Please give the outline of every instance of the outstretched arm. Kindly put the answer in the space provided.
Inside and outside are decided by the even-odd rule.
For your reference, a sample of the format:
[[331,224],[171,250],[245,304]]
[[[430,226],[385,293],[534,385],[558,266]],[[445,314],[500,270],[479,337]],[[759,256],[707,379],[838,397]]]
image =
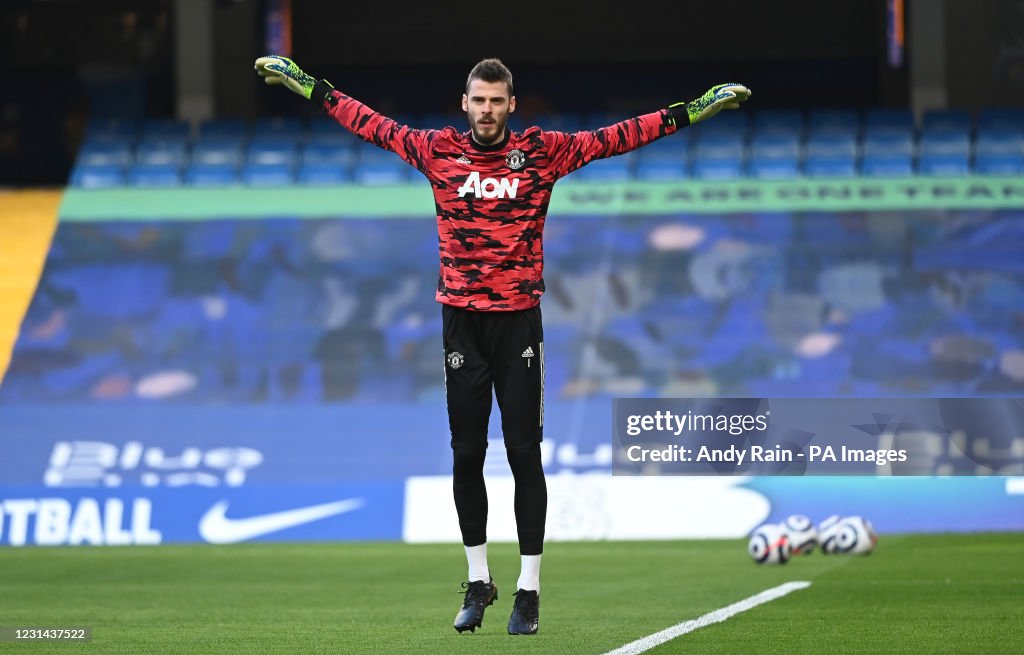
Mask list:
[[316,103],[341,125],[363,140],[396,153],[404,160],[426,173],[426,154],[436,131],[411,129],[373,110],[362,103],[336,90],[325,80],[318,80],[304,72],[290,59],[275,55],[269,55],[256,59],[255,71],[269,85],[282,85],[297,94]]
[[566,175],[595,160],[626,153],[687,126],[708,119],[724,109],[736,109],[751,96],[750,90],[741,84],[730,83],[717,85],[695,100],[677,103],[659,111],[626,120],[597,130],[572,133],[546,132],[542,135],[559,177]]

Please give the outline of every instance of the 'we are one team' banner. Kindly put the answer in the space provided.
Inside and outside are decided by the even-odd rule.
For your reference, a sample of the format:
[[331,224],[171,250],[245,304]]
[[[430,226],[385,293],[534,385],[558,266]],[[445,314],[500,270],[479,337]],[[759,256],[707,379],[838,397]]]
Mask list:
[[[603,183],[578,181],[570,177],[555,186],[549,215],[714,213],[801,211],[878,211],[916,209],[1001,209],[1024,208],[1024,179],[1017,177],[907,178],[863,179],[760,180]],[[431,190],[425,179],[393,186],[366,186],[251,188],[238,186],[213,188],[66,190],[60,212],[61,221],[242,218],[281,216],[304,218],[379,218],[420,216],[433,219]]]

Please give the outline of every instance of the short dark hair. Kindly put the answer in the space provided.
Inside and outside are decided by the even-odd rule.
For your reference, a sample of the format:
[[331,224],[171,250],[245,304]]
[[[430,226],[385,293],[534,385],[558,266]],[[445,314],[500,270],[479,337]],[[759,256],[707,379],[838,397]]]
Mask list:
[[509,97],[511,98],[513,94],[513,81],[511,72],[499,58],[488,58],[479,62],[473,67],[468,76],[466,84],[466,93],[468,94],[470,84],[475,78],[489,83],[505,82],[507,86]]

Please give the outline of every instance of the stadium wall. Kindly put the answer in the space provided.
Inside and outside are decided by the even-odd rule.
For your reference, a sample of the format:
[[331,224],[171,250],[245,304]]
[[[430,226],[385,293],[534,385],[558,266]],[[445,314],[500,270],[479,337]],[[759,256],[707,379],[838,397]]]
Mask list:
[[[429,278],[437,256],[426,187],[298,190],[67,191],[60,226],[0,394],[0,544],[8,546],[362,540],[457,541],[440,365],[432,363],[437,315],[428,280],[405,301],[426,313],[394,313],[377,336],[342,330],[341,374],[327,397],[318,366],[293,367],[309,314],[340,322],[349,304],[302,304],[302,287],[265,283],[281,295],[252,295],[246,285],[265,274],[266,263],[316,274],[315,259],[337,285],[387,282],[400,259],[410,279]],[[835,513],[867,515],[882,533],[1024,530],[1024,478],[1009,476],[940,478],[621,478],[611,476],[610,397],[651,393],[705,396],[740,389],[756,395],[1020,395],[1024,382],[1000,357],[1022,348],[1013,323],[1020,306],[1019,221],[1024,192],[1017,178],[636,185],[561,185],[552,204],[547,247],[552,286],[545,315],[550,357],[543,460],[549,477],[550,540],[740,537],[761,522],[800,512],[818,520]],[[561,281],[580,289],[575,307],[605,306],[608,331],[631,330],[638,315],[675,334],[687,367],[649,387],[647,368],[672,357],[655,345],[619,360],[614,344],[597,348],[597,365],[580,378],[571,352],[594,336],[586,330],[595,317],[562,304],[554,287]],[[801,324],[798,329],[839,336],[832,354],[778,354],[778,320],[823,315],[819,294],[850,322]],[[514,540],[511,478],[498,439],[487,463],[491,541]],[[276,375],[231,368],[241,360],[260,357]],[[612,268],[626,269],[625,287],[600,285]],[[416,339],[427,347],[425,361],[400,359]],[[858,363],[858,342],[884,356]],[[625,362],[640,367],[632,377],[614,369]],[[644,315],[641,300],[649,290],[655,305]],[[688,321],[657,323],[675,310]],[[718,273],[707,278],[699,271],[709,262]],[[491,436],[501,435],[498,419],[492,415]],[[210,369],[223,386],[209,390]],[[208,286],[207,271],[218,271],[216,286]],[[422,366],[422,379],[401,377]],[[359,288],[345,298],[362,303]],[[55,323],[55,306],[67,319]]]

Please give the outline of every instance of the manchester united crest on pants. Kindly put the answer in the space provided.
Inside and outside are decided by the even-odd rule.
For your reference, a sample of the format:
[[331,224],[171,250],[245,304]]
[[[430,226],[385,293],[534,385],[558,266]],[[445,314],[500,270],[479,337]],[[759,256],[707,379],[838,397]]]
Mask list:
[[453,369],[459,369],[463,365],[464,361],[464,357],[460,352],[453,351],[447,355],[447,361],[449,366]]

